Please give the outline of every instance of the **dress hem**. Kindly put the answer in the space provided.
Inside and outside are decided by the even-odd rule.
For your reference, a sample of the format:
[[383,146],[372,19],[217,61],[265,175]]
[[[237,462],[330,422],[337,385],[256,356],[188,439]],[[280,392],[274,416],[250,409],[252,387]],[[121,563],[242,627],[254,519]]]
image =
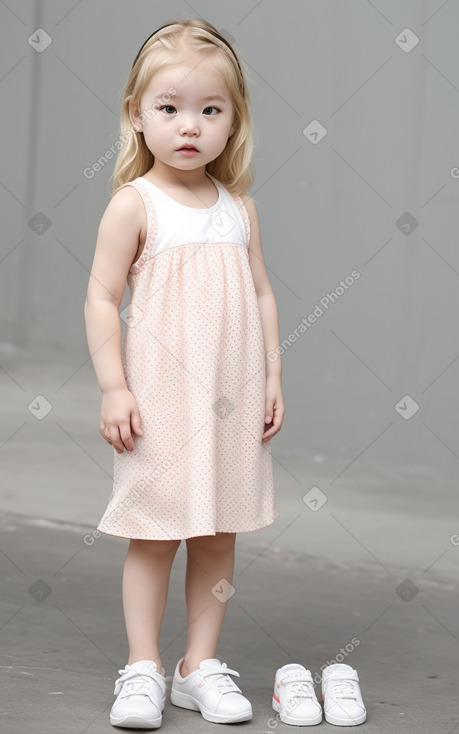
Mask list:
[[254,528],[246,529],[220,529],[210,530],[207,532],[201,532],[183,537],[154,538],[152,537],[128,535],[123,535],[120,533],[106,531],[97,527],[98,531],[107,535],[128,539],[153,540],[184,540],[195,537],[202,537],[210,535],[214,535],[218,532],[237,533],[253,532],[273,524],[275,520],[279,517],[279,511],[270,520]]

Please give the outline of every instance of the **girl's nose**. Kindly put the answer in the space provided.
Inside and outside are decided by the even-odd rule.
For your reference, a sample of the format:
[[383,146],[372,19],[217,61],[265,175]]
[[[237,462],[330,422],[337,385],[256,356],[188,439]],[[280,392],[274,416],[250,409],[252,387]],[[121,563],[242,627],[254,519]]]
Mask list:
[[191,121],[182,125],[180,132],[183,134],[185,133],[188,134],[195,134],[199,133],[199,129],[197,125],[193,122]]

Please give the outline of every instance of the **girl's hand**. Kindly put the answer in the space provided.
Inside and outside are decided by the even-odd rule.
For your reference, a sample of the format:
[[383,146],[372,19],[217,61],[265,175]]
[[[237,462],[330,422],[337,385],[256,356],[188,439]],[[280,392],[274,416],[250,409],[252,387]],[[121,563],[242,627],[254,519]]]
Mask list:
[[265,442],[273,437],[281,428],[285,411],[285,407],[284,403],[280,378],[276,376],[270,377],[268,376],[266,382],[265,421],[266,429],[262,437],[262,442]]
[[138,435],[142,435],[141,422],[138,407],[135,399],[131,392],[126,388],[117,388],[108,390],[103,393],[101,411],[100,432],[102,436],[109,444],[113,445],[118,453],[123,453],[125,448],[129,451],[133,451],[134,445],[133,437],[130,431]]

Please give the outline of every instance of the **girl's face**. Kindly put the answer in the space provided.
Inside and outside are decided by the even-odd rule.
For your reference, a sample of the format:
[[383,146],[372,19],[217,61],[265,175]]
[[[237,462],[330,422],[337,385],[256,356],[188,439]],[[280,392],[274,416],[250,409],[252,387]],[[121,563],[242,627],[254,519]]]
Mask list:
[[[218,157],[225,147],[229,136],[233,134],[234,106],[227,85],[213,70],[211,57],[192,55],[188,61],[159,71],[151,79],[141,98],[140,114],[133,114],[132,119],[135,127],[143,132],[146,144],[157,161],[180,171],[193,170],[204,166]],[[186,144],[194,145],[198,152],[186,155],[178,151]]]

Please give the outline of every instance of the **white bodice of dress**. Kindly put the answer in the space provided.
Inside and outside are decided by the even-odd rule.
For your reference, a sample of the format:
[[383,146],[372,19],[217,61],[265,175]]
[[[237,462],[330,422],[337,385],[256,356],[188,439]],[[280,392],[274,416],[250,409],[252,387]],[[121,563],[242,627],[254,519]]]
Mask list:
[[234,199],[224,186],[210,174],[206,173],[219,190],[219,197],[216,203],[210,208],[199,209],[186,206],[176,201],[159,188],[143,177],[137,177],[137,181],[144,185],[153,203],[155,211],[157,231],[154,252],[156,254],[175,246],[191,243],[240,244],[248,246],[245,226],[242,216]]

